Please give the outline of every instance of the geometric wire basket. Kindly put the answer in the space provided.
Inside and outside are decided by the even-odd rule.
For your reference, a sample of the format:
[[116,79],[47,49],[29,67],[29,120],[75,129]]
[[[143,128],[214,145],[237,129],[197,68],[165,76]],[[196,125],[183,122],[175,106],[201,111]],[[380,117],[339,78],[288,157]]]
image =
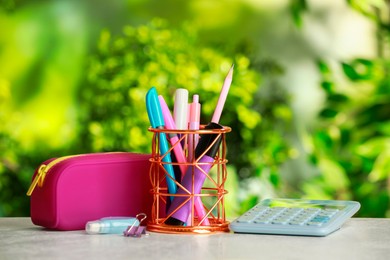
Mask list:
[[[152,186],[151,193],[153,198],[152,213],[147,224],[147,230],[155,232],[170,233],[191,233],[198,234],[216,232],[229,232],[229,223],[226,219],[225,212],[224,197],[228,192],[224,187],[227,178],[226,159],[226,133],[230,132],[232,128],[224,126],[222,129],[205,129],[205,125],[201,125],[199,130],[173,130],[150,128],[148,130],[153,133],[151,163],[150,172],[150,179]],[[201,162],[200,157],[194,159],[195,149],[195,145],[188,145],[196,143],[198,138],[208,137],[205,135],[212,135],[217,136],[216,140],[220,140],[220,144],[214,160],[209,162]],[[184,207],[188,215],[184,225],[174,225],[166,223],[176,211],[180,210]],[[160,153],[160,138],[168,138],[176,135],[178,138],[176,142],[169,146],[169,150],[163,154]],[[184,162],[176,159],[165,161],[164,157],[168,155],[174,155],[174,149],[178,149],[179,146],[186,158]],[[194,172],[196,171],[204,177],[204,182],[197,193],[194,182]],[[173,194],[168,192],[167,183],[168,181],[174,184],[182,192]],[[186,178],[192,178],[192,185],[185,186],[181,183],[183,176],[189,174]],[[169,163],[175,170],[175,179],[166,171]],[[180,200],[178,207],[170,208],[173,200]],[[211,148],[213,142],[205,151]],[[203,170],[206,168],[211,170]]]

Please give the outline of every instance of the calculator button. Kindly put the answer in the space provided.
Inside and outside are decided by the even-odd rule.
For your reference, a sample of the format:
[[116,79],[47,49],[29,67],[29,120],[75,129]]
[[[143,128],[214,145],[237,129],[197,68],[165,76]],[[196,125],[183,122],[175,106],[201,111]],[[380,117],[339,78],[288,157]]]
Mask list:
[[321,209],[313,208],[308,208],[304,210],[304,213],[309,214],[315,214],[319,212],[320,210]]
[[274,219],[276,221],[288,221],[291,217],[290,216],[286,216],[282,215],[283,216],[279,216]]
[[271,218],[277,217],[275,216],[278,215],[272,212],[265,212],[267,213],[261,215],[262,217]]
[[294,217],[297,219],[303,219],[301,220],[306,219],[307,219],[311,217],[313,215],[303,214],[299,214]]
[[297,214],[299,213],[304,209],[300,208],[290,208],[285,211],[287,214]]
[[280,224],[284,225],[288,223],[287,220],[282,219],[280,220],[274,220],[273,219],[272,224]]
[[330,218],[328,217],[317,216],[315,217],[310,221],[319,222],[325,223],[328,222]]
[[291,225],[303,225],[304,223],[305,222],[294,220],[293,220],[288,223]]
[[312,218],[312,216],[303,215],[300,215],[296,216],[291,220],[295,221],[306,222]]
[[286,208],[280,207],[272,207],[274,208],[270,208],[270,211],[274,213],[280,213],[286,210]]
[[269,208],[265,206],[256,205],[258,206],[255,206],[252,210],[256,212],[261,214],[263,212]]
[[307,225],[312,226],[321,226],[324,224],[321,222],[311,221],[307,223]]
[[242,218],[237,219],[237,222],[243,223],[247,223],[251,222],[252,219],[245,218],[241,217]]
[[334,216],[337,212],[337,211],[338,210],[334,211],[323,210],[323,212],[322,210],[320,214],[323,215],[325,215],[330,217]]
[[250,218],[252,219],[256,217],[257,215],[258,217],[258,212],[254,211],[249,211],[247,212],[241,216],[243,217]]
[[268,218],[258,218],[260,219],[256,219],[255,218],[254,223],[261,224],[268,224],[270,222]]
[[242,222],[246,223],[251,222],[255,217],[256,219],[256,212],[248,212],[246,213],[237,219],[238,222]]
[[244,215],[242,216],[237,219],[237,222],[246,223],[248,223],[252,221],[255,217],[256,216],[250,215]]

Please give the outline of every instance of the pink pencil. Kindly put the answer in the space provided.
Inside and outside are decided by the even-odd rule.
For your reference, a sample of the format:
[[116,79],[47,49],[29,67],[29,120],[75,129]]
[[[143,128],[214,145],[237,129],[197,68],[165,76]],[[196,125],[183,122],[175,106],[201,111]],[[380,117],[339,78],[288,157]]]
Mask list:
[[229,91],[230,87],[232,81],[234,64],[233,64],[228,73],[225,79],[218,101],[216,108],[214,111],[213,116],[211,122],[218,123],[220,119],[225,102]]

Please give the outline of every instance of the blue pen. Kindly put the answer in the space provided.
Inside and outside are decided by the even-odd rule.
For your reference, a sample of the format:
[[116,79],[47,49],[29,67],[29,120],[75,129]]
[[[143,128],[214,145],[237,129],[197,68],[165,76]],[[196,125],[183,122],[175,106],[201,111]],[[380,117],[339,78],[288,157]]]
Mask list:
[[[165,123],[164,125],[164,120],[162,110],[158,99],[158,95],[154,86],[146,93],[146,106],[149,119],[152,127],[159,129],[164,129]],[[167,172],[171,178],[167,177],[167,185],[169,193],[176,194],[177,190],[177,187],[174,181],[175,177],[170,154],[168,151],[169,149],[168,142],[164,133],[159,133],[159,141],[160,155],[166,155],[162,157],[162,161],[165,162],[164,167]],[[173,197],[170,197],[171,201],[173,200]]]

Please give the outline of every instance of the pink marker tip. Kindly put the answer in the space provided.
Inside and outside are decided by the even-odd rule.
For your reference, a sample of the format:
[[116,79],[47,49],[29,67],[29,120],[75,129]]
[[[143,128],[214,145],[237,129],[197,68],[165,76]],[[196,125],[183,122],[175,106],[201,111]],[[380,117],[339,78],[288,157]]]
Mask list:
[[199,103],[199,95],[195,94],[194,96],[193,94],[193,103]]

